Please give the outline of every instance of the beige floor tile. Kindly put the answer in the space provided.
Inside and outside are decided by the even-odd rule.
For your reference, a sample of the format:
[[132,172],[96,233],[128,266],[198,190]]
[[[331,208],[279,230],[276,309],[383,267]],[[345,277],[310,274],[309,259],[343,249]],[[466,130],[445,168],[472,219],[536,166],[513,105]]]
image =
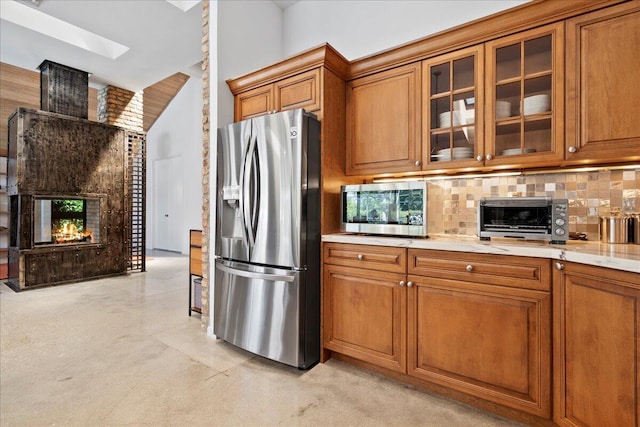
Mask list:
[[303,371],[255,356],[221,341],[206,336],[201,330],[199,316],[188,317],[187,257],[156,253],[143,273],[15,293],[4,285],[0,285],[0,423],[2,427],[19,426],[381,426],[514,426],[518,424],[435,395],[412,389],[399,383],[336,361],[319,365],[308,371]]

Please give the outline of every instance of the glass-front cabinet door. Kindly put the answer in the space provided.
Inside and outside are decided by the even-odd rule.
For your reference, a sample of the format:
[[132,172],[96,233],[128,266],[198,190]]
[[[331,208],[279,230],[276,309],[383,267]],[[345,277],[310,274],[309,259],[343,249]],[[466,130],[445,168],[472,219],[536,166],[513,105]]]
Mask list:
[[423,150],[423,169],[431,169],[465,167],[477,167],[482,165],[484,151],[483,146],[483,122],[482,117],[483,91],[478,88],[483,76],[483,46],[477,46],[423,61],[422,73],[423,101],[423,142],[425,146]]
[[485,166],[504,165],[548,166],[560,163],[563,157],[563,141],[564,89],[563,85],[564,51],[564,28],[561,23],[550,25],[486,43],[487,66],[486,97],[487,101],[485,113],[486,125]]

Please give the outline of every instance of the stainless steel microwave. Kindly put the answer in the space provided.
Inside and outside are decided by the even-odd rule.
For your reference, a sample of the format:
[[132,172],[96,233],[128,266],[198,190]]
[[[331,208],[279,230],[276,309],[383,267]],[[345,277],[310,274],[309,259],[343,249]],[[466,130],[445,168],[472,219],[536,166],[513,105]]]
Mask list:
[[400,182],[373,184],[349,185],[341,187],[341,231],[348,232],[404,236],[427,236],[427,192],[426,181],[414,181],[412,182]]
[[555,199],[547,197],[507,197],[505,198],[481,198],[478,207],[478,235],[481,240],[489,240],[493,237],[533,240],[548,240],[552,243],[559,244],[565,244],[569,234],[568,199]]

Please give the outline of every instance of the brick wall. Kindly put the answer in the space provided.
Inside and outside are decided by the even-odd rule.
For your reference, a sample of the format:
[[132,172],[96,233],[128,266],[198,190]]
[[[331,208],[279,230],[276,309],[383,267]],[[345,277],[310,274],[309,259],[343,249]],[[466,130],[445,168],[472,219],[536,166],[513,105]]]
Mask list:
[[203,146],[202,191],[203,195],[202,216],[202,272],[203,276],[202,283],[202,328],[205,332],[208,326],[209,312],[209,285],[210,281],[209,264],[209,244],[210,240],[209,217],[210,208],[209,167],[210,134],[209,121],[210,109],[209,100],[210,94],[209,89],[210,85],[209,62],[209,2],[207,1],[202,3],[202,21],[203,25],[202,42],[202,48],[203,60],[202,64],[203,98]]
[[143,91],[133,92],[112,86],[108,86],[98,91],[97,117],[99,122],[117,126],[133,131],[139,132],[143,132]]

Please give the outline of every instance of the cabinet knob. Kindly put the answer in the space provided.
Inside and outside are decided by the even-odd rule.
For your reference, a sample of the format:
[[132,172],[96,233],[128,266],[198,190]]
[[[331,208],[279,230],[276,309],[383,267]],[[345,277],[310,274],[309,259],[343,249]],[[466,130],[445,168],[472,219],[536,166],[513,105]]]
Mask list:
[[573,146],[569,146],[568,150],[570,153],[574,153],[577,152],[577,147]]
[[465,270],[469,272],[473,271],[474,268],[473,265],[469,264],[470,265],[467,265],[465,269],[467,269]]
[[493,158],[494,157],[490,154],[487,154],[486,156],[486,160],[492,160]]
[[555,268],[558,270],[563,270],[564,268],[564,264],[559,262],[556,262],[555,264]]
[[401,280],[399,283],[400,288],[401,287],[404,287],[405,286],[405,282]]
[[421,161],[420,160],[416,160],[415,162],[415,166],[419,166],[421,165]]
[[407,287],[411,288],[412,286],[413,288],[413,283],[414,282],[411,281],[407,282]]
[[364,257],[362,254],[358,254],[357,257],[358,260],[362,261]]
[[482,162],[483,161],[483,157],[482,155],[478,155],[476,158],[476,159],[478,162]]

